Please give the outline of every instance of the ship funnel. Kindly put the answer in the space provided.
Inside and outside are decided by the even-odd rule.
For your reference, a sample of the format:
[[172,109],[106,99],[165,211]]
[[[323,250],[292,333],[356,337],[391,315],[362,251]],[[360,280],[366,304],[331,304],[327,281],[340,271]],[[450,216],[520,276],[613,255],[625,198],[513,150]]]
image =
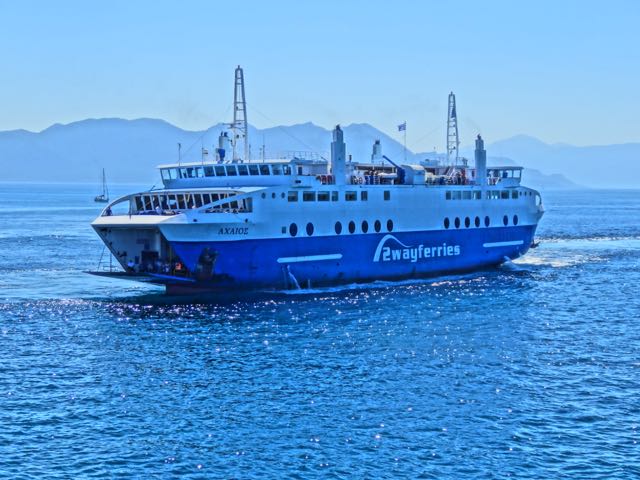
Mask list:
[[335,178],[335,185],[344,185],[346,182],[346,146],[343,137],[343,131],[338,124],[333,131],[333,141],[331,144],[331,165],[332,173]]
[[219,163],[223,163],[225,159],[226,154],[230,151],[230,144],[231,142],[227,132],[221,132],[218,138],[218,147],[216,150],[216,161]]
[[380,162],[381,163],[383,162],[382,149],[380,140],[375,140],[372,151],[371,157],[372,163]]
[[484,142],[481,136],[478,134],[475,144],[475,156],[476,178],[476,183],[481,186],[485,186],[487,182],[487,174],[486,151],[484,148]]

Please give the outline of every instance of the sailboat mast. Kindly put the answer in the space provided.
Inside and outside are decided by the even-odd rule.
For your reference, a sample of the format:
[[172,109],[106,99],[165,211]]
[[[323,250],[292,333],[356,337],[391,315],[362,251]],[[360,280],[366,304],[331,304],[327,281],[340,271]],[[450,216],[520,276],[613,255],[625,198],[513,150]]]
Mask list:
[[105,170],[103,167],[102,172],[102,182],[103,192],[103,196],[108,199],[109,197],[108,189],[106,181],[106,177]]

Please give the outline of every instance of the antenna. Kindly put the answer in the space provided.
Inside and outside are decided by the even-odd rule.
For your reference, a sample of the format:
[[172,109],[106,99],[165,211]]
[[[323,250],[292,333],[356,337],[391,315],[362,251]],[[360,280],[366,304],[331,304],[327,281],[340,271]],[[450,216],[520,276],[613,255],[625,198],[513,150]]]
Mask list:
[[235,71],[234,98],[234,117],[231,125],[231,129],[233,133],[233,154],[232,159],[235,161],[242,160],[238,157],[237,146],[237,140],[243,136],[244,142],[243,162],[249,160],[248,125],[247,121],[246,102],[243,71],[239,65]]
[[459,142],[458,129],[455,94],[451,92],[448,98],[448,107],[447,130],[447,163],[451,164],[450,158],[452,153],[455,153],[455,163],[457,166],[459,155]]

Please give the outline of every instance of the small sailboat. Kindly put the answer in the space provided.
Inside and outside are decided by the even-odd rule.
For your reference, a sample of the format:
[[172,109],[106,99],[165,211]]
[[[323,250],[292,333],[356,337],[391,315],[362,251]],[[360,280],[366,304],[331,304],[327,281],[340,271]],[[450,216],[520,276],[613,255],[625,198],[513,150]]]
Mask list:
[[96,196],[94,199],[95,202],[105,203],[109,201],[109,195],[108,188],[106,182],[106,177],[104,167],[102,170],[102,194]]

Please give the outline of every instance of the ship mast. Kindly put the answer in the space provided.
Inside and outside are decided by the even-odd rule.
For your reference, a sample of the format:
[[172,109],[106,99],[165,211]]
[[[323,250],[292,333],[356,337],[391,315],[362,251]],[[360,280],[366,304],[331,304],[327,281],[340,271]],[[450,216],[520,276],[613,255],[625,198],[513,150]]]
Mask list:
[[458,128],[456,106],[455,96],[453,92],[450,92],[448,99],[448,107],[447,130],[447,163],[451,165],[451,155],[455,154],[454,160],[456,165],[457,165],[459,157],[459,143]]
[[[248,161],[250,157],[248,135],[248,129],[243,71],[239,65],[235,71],[234,98],[234,117],[231,125],[231,129],[233,133],[233,153],[232,157],[233,161]],[[244,141],[244,150],[242,160],[238,155],[237,145],[238,141],[242,137]]]

